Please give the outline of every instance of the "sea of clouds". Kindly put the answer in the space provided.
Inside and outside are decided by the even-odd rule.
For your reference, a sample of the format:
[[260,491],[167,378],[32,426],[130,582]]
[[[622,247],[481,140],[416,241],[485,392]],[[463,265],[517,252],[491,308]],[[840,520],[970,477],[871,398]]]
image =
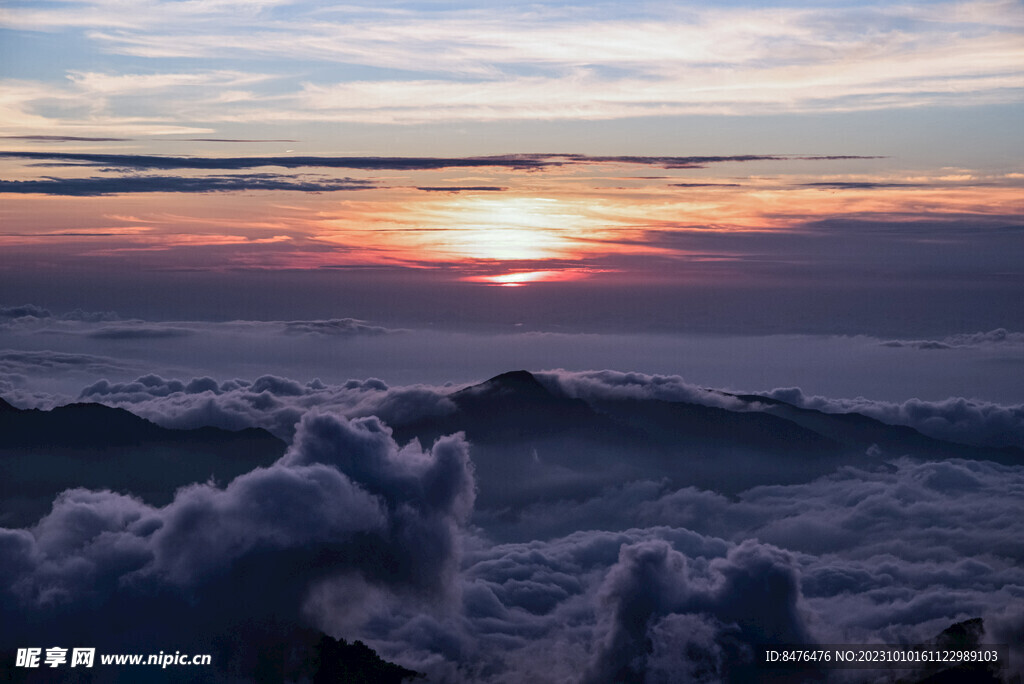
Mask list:
[[[254,374],[249,379],[143,373],[123,379],[133,366],[118,357],[66,350],[10,350],[0,355],[3,398],[22,407],[62,404],[69,396],[38,389],[32,378],[70,366],[85,378],[71,399],[122,407],[167,427],[264,427],[290,444],[281,460],[220,485],[199,482],[179,490],[167,506],[154,506],[127,492],[66,490],[34,526],[0,530],[0,641],[5,650],[26,645],[85,644],[119,652],[184,649],[215,654],[215,679],[238,682],[251,676],[262,657],[307,628],[368,643],[385,658],[444,682],[751,681],[755,649],[766,644],[923,643],[959,620],[984,619],[983,642],[1010,644],[1013,658],[1001,675],[1020,676],[1024,641],[1024,468],[981,461],[896,458],[847,465],[825,476],[794,484],[762,483],[732,495],[648,479],[622,483],[583,498],[537,500],[515,511],[482,510],[478,501],[472,444],[459,433],[430,444],[398,443],[388,425],[447,415],[458,409],[450,396],[468,383],[390,385],[382,380],[298,381],[280,375]],[[827,412],[857,412],[946,440],[997,446],[1024,445],[1024,406],[971,399],[885,401],[831,399],[796,388],[777,388],[762,395]],[[585,401],[629,398],[680,401],[748,412],[767,408],[668,374],[553,370],[534,374],[549,391]],[[25,310],[8,323],[39,334],[41,325],[107,332],[90,340],[122,342],[129,327],[113,318],[79,315],[61,319]],[[401,335],[357,320],[277,323],[281,335],[381,339]],[[889,672],[846,671],[839,680],[886,681]],[[998,334],[962,344],[1017,344]],[[146,340],[181,341],[193,333],[146,335]]]
[[[169,505],[156,508],[127,493],[71,489],[58,496],[50,513],[30,528],[0,530],[4,644],[85,641],[101,647],[145,651],[155,645],[212,651],[225,681],[250,673],[261,649],[299,628],[315,628],[338,638],[365,640],[385,657],[442,681],[750,681],[754,649],[763,644],[924,643],[957,621],[982,617],[988,643],[1024,644],[1024,519],[1017,513],[1024,490],[1024,468],[974,461],[897,459],[873,468],[851,466],[802,484],[756,486],[733,497],[692,487],[672,488],[655,481],[626,482],[587,499],[536,501],[511,518],[474,514],[473,446],[457,433],[431,445],[397,444],[385,421],[454,411],[446,387],[389,387],[376,379],[330,386],[266,376],[252,381],[142,377],[130,383],[97,382],[82,390],[81,399],[123,406],[166,425],[264,426],[289,440],[291,447],[276,464],[244,474],[222,487],[203,482],[181,489]],[[691,401],[728,407],[737,400],[672,378],[629,373],[556,371],[538,375],[547,386],[573,397],[631,396]],[[966,432],[975,437],[989,424],[981,411]]]

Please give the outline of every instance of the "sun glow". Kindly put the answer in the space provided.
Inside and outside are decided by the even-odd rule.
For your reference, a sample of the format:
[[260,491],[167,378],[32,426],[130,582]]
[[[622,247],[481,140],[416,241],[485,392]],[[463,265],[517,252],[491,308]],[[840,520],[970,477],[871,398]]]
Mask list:
[[518,287],[528,284],[540,282],[563,282],[583,279],[589,276],[593,271],[589,269],[569,269],[565,270],[545,270],[521,272],[514,272],[496,275],[480,276],[471,276],[463,278],[464,281],[485,283],[493,286],[512,287]]
[[432,217],[436,219],[446,216],[449,229],[444,232],[441,249],[461,258],[492,260],[520,260],[553,258],[569,256],[578,250],[574,235],[584,226],[586,219],[558,200],[532,197],[495,198],[472,198],[457,200],[436,209],[439,215]]

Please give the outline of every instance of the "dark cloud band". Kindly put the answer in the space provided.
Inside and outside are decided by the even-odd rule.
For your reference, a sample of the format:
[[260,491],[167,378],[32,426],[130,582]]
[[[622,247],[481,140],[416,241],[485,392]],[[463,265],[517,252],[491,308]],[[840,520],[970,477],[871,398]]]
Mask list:
[[730,162],[842,160],[873,159],[878,157],[842,156],[742,155],[720,156],[598,156],[552,153],[518,154],[463,158],[419,157],[267,156],[241,157],[178,157],[145,155],[29,152],[9,151],[0,153],[0,158],[72,162],[87,165],[162,170],[181,169],[236,170],[272,166],[287,168],[315,167],[372,170],[426,170],[452,168],[501,167],[519,170],[582,164],[625,164],[654,166],[664,168],[700,168],[709,164]]
[[306,180],[275,174],[246,174],[242,175],[195,177],[153,176],[128,176],[116,177],[62,178],[49,177],[37,180],[17,181],[0,181],[0,193],[39,194],[74,196],[95,196],[116,194],[157,192],[170,193],[197,193],[255,191],[329,192],[370,189],[376,187],[372,181],[347,178],[332,180]]

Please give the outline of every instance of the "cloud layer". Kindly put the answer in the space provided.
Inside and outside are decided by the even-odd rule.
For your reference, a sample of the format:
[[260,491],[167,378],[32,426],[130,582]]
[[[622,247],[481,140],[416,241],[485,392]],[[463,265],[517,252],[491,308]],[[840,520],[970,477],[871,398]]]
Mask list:
[[[906,425],[935,438],[985,446],[1024,446],[1024,416],[1010,369],[1024,359],[1020,333],[998,329],[915,342],[870,337],[633,335],[607,336],[529,332],[474,334],[396,327],[354,317],[260,321],[151,321],[121,317],[112,311],[55,313],[37,304],[0,307],[0,388],[7,399],[22,407],[48,407],[78,398],[123,406],[169,426],[193,427],[207,423],[229,428],[259,426],[287,436],[303,411],[321,405],[354,416],[377,414],[388,420],[443,411],[452,388],[441,387],[446,380],[473,381],[511,367],[556,368],[562,363],[594,368],[635,364],[648,372],[588,371],[545,371],[536,375],[552,391],[590,401],[631,398],[686,402],[735,410],[773,410],[736,394],[761,395],[825,413],[860,413],[893,425]],[[682,357],[688,378],[656,371],[679,368]],[[913,385],[927,398],[907,398],[905,387]],[[942,350],[921,349],[920,342],[936,342]],[[796,380],[796,388],[778,383]]]
[[1024,404],[1007,406],[959,397],[933,402],[912,399],[902,403],[873,401],[865,399],[831,399],[819,396],[809,396],[798,388],[778,388],[765,395],[801,407],[832,413],[860,413],[893,425],[908,425],[930,436],[964,443],[991,446],[1013,446],[1024,447]]
[[[618,531],[581,531],[565,537],[502,546],[470,556],[469,576],[480,578],[507,609],[510,598],[527,611],[517,614],[488,609],[491,622],[480,618],[478,624],[502,632],[528,633],[551,643],[544,656],[566,658],[595,681],[647,677],[656,681],[673,681],[688,673],[697,681],[751,681],[752,648],[765,643],[819,643],[926,642],[952,623],[972,615],[983,616],[988,626],[985,643],[1014,642],[1022,624],[1019,592],[1021,547],[1011,511],[1024,471],[985,463],[917,463],[902,460],[876,472],[849,468],[803,485],[758,487],[740,495],[738,500],[691,488],[665,493],[635,485],[630,506],[623,505],[625,491],[614,491],[575,506],[538,505],[521,531],[525,538],[542,533],[554,518],[580,511],[579,526],[594,518],[584,510],[619,511]],[[512,669],[531,666],[518,660],[539,657],[521,640],[523,655],[503,655]]]
[[[753,649],[772,643],[922,643],[955,622],[980,616],[986,643],[1016,643],[1024,620],[1018,588],[1024,585],[1024,527],[1015,512],[1024,484],[1024,468],[981,461],[873,458],[794,485],[763,484],[729,496],[710,490],[643,480],[620,484],[582,497],[563,498],[557,490],[512,510],[475,511],[474,448],[460,435],[442,437],[428,449],[415,440],[402,446],[375,413],[406,424],[450,414],[453,388],[390,388],[377,379],[330,386],[265,375],[253,381],[169,380],[150,374],[130,383],[97,382],[82,397],[126,406],[164,421],[273,425],[291,438],[291,447],[277,464],[242,475],[224,487],[201,483],[184,488],[162,509],[128,496],[80,489],[63,492],[49,514],[29,529],[1,531],[4,612],[11,617],[0,637],[63,639],[90,638],[99,646],[129,650],[199,639],[225,676],[244,676],[297,629],[316,628],[338,638],[365,640],[386,658],[443,682],[518,682],[677,681],[744,682],[758,676]],[[610,400],[696,401],[733,410],[759,410],[740,398],[691,385],[676,377],[633,373],[552,371],[541,376],[549,390],[611,408]],[[116,612],[123,620],[96,632],[96,611]],[[603,469],[638,455],[591,454]],[[552,431],[572,415],[553,412],[547,417]],[[21,630],[31,613],[38,634]],[[508,435],[511,447],[532,437]],[[167,615],[158,626],[145,616]],[[245,646],[226,636],[244,634]]]
[[[19,151],[0,152],[0,158],[21,159],[73,165],[151,170],[199,169],[204,170],[238,170],[271,166],[283,168],[338,168],[368,170],[432,170],[456,168],[481,168],[492,167],[522,170],[537,170],[552,167],[593,164],[607,164],[653,166],[668,169],[693,169],[726,162],[848,160],[875,159],[870,156],[842,155],[797,156],[793,155],[666,156],[605,156],[553,153],[523,153],[478,157],[360,157],[338,156],[212,157],[180,157],[145,155]],[[270,184],[280,177],[269,174],[245,175],[219,178],[249,180],[255,184],[262,179]],[[162,179],[141,177],[140,181],[151,180],[155,183]],[[99,179],[84,179],[98,185]],[[19,187],[13,182],[7,182],[10,187]],[[345,179],[354,185],[359,181]]]
[[48,177],[38,180],[12,181],[0,181],[0,193],[37,194],[76,196],[93,196],[132,193],[195,193],[281,190],[297,192],[328,192],[369,189],[374,187],[373,182],[348,178],[332,180],[308,180],[276,174],[248,174],[246,175],[190,177],[158,176],[142,176],[63,178]]
[[[399,448],[376,417],[351,422],[325,414],[307,413],[288,452],[274,465],[242,475],[221,489],[211,484],[197,484],[179,491],[170,505],[156,509],[128,496],[72,488],[58,497],[50,513],[29,530],[0,530],[0,547],[4,548],[2,603],[8,619],[0,632],[5,647],[41,639],[47,643],[85,640],[99,647],[145,648],[156,641],[219,649],[217,665],[222,675],[250,676],[260,648],[269,639],[288,639],[291,631],[316,622],[305,611],[305,601],[328,588],[340,594],[377,588],[422,604],[446,600],[454,593],[459,554],[457,532],[473,508],[474,484],[466,443],[458,436],[443,438],[425,452],[415,445]],[[231,630],[250,635],[254,641],[238,648]],[[118,615],[120,620],[96,621],[96,614]],[[334,605],[330,612],[344,618],[346,606]],[[250,592],[270,590],[258,601]],[[159,624],[143,619],[160,614]]]
[[[155,72],[84,71],[68,63],[68,82],[46,92],[72,111],[91,107],[94,122],[132,132],[211,133],[192,122],[344,122],[416,124],[421,122],[606,119],[645,116],[851,111],[969,102],[976,104],[1014,102],[1020,84],[1020,25],[1013,2],[974,2],[954,7],[806,6],[655,7],[631,12],[602,5],[584,6],[572,14],[557,5],[508,6],[498,16],[469,1],[439,10],[407,6],[378,9],[355,5],[324,10],[312,3],[223,3],[188,14],[167,1],[144,2],[129,20],[111,0],[97,0],[68,7],[12,6],[5,15],[3,26],[22,33],[75,31],[91,49],[167,65]],[[44,83],[26,79],[10,84],[11,122],[62,124],[61,117],[40,117],[37,103],[44,100]],[[144,110],[152,119],[132,117],[140,88],[163,107]],[[183,72],[178,59],[202,58],[211,68]],[[58,134],[82,134],[79,129],[57,126]],[[239,70],[238,60],[252,61],[248,71]],[[332,78],[315,77],[329,67]],[[19,127],[16,134],[37,134]]]

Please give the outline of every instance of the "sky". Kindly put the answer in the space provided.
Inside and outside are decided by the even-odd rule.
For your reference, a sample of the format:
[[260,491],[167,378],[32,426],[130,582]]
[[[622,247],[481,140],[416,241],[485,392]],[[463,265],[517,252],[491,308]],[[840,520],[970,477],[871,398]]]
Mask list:
[[[310,380],[318,376],[381,377],[390,382],[470,381],[516,367],[680,372],[712,385],[764,390],[801,382],[824,394],[896,400],[966,396],[1002,402],[1020,399],[1008,386],[1021,360],[1015,345],[951,364],[938,353],[894,352],[879,366],[875,345],[1019,330],[1024,314],[1024,184],[1022,118],[1024,15],[1020,2],[870,3],[489,3],[89,2],[7,2],[0,14],[0,245],[2,307],[38,306],[58,318],[78,311],[188,329],[188,322],[356,320],[367,326],[464,336],[360,351],[339,346],[337,334],[303,366],[247,343],[239,363],[214,366],[216,335],[183,350],[184,336],[148,339],[145,348],[126,348],[122,339],[23,326],[3,334],[11,350],[77,351],[158,365],[162,372],[236,374],[257,366]],[[43,368],[33,376],[70,394],[78,381]],[[769,340],[781,334],[827,351],[814,357]]]
[[1024,136],[1020,133],[1024,13],[1019,2],[891,3],[503,3],[376,3],[372,6],[295,2],[75,2],[7,2],[1,15],[0,181],[5,302],[165,319],[356,317],[389,324],[574,326],[575,330],[957,334],[1011,327],[1023,314],[1019,303]]

